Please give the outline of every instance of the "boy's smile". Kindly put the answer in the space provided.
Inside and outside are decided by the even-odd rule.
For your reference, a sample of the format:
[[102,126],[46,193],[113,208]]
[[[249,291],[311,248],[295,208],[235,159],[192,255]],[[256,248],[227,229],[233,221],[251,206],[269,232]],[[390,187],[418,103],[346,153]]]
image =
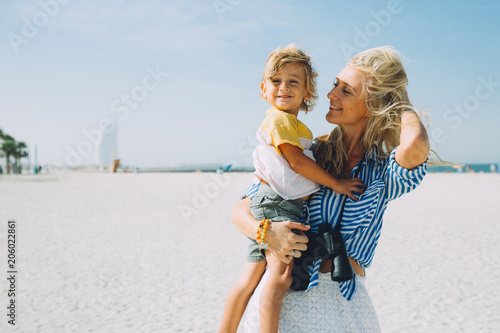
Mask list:
[[261,83],[262,94],[269,102],[272,105],[278,109],[297,116],[303,100],[310,98],[310,94],[306,92],[306,85],[305,72],[301,64],[297,63],[291,63],[283,66],[275,75]]

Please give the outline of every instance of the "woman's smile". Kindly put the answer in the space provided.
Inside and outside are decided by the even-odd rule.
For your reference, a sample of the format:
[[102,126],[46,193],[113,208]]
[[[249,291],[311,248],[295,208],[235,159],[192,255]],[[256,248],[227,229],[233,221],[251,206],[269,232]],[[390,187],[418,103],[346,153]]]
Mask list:
[[362,125],[360,128],[362,127],[368,118],[368,110],[366,104],[365,94],[363,93],[363,83],[364,75],[358,70],[348,65],[339,73],[333,88],[327,95],[330,101],[329,111],[326,116],[327,121],[333,124],[354,125]]
[[330,104],[330,110],[333,111],[342,111],[342,109],[332,104]]

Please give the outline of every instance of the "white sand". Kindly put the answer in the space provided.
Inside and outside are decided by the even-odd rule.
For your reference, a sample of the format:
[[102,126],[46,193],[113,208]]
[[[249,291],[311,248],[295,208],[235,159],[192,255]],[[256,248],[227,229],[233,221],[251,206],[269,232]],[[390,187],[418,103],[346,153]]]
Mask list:
[[[240,194],[251,181],[251,174],[66,174],[61,181],[46,177],[41,181],[32,181],[32,177],[19,178],[0,177],[0,269],[7,275],[6,219],[15,218],[18,222],[18,290],[16,327],[7,324],[7,280],[0,279],[0,304],[4,310],[0,317],[0,332],[215,332],[219,324],[227,292],[239,275],[244,262],[247,241],[230,222],[229,215]],[[500,176],[496,174],[430,174],[417,190],[391,203],[385,216],[385,224],[373,265],[367,272],[367,285],[378,313],[383,332],[497,332],[500,327],[499,253],[500,249]]]

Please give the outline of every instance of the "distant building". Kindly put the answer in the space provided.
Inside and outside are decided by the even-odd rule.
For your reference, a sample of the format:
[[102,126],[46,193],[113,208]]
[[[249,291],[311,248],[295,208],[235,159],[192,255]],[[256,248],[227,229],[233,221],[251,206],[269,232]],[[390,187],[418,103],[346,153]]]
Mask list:
[[103,134],[102,140],[100,144],[99,151],[99,164],[104,167],[109,167],[114,159],[118,159],[118,155],[117,132],[117,126],[115,126],[113,130]]

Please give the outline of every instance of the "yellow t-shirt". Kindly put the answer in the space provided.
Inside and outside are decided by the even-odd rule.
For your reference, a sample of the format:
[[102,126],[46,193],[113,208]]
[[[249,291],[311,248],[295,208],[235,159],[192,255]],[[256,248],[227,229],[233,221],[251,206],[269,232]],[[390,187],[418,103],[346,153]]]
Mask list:
[[273,107],[267,110],[266,114],[267,116],[262,123],[260,127],[260,130],[267,144],[274,146],[278,154],[282,154],[279,148],[279,145],[286,143],[296,146],[302,149],[309,149],[312,144],[313,134],[296,116],[277,109]]
[[255,171],[256,176],[254,180],[257,184],[262,179],[266,181],[272,187],[275,192],[286,200],[291,200],[303,197],[315,192],[319,189],[319,185],[299,174],[292,169],[280,150],[279,145],[288,143],[298,147],[303,150],[303,154],[315,161],[311,150],[313,136],[310,130],[295,116],[279,110],[273,107],[267,110],[267,115],[257,132],[257,140],[259,143],[253,154]]

